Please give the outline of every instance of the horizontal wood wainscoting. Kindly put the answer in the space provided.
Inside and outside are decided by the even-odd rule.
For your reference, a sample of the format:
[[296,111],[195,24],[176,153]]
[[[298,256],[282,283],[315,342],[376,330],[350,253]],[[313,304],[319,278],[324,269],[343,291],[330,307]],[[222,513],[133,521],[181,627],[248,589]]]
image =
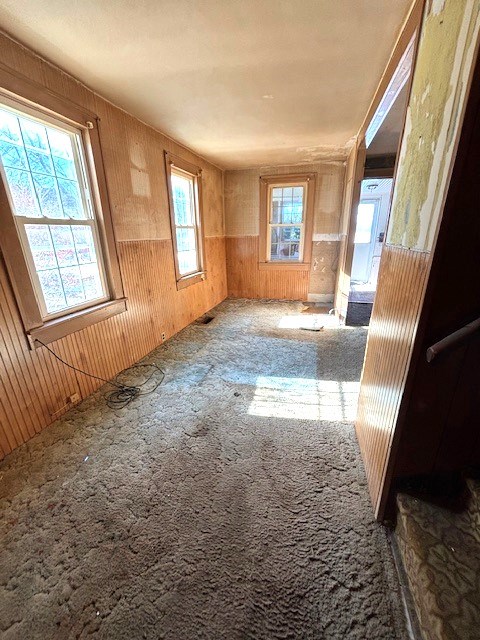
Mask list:
[[[200,315],[223,300],[226,295],[225,246],[224,237],[206,237],[207,281],[177,292],[170,240],[120,242],[118,248],[125,290],[128,300],[128,311],[68,336],[50,345],[55,352],[75,366],[107,379],[134,363],[161,343],[161,335],[164,331],[167,338],[179,331]],[[28,440],[70,408],[65,399],[75,393],[84,398],[93,392],[102,383],[76,373],[64,366],[42,348],[30,351],[2,260],[0,273],[0,457],[4,456]]]
[[237,298],[258,298],[300,300],[306,300],[308,295],[310,275],[310,266],[303,270],[287,270],[282,268],[265,270],[260,269],[258,260],[259,246],[259,236],[226,237],[227,268],[228,278],[228,290],[229,296]]
[[383,251],[377,292],[369,330],[356,425],[356,431],[365,465],[372,502],[377,513],[382,488],[408,367],[413,349],[429,266],[430,253],[411,250],[386,244]]

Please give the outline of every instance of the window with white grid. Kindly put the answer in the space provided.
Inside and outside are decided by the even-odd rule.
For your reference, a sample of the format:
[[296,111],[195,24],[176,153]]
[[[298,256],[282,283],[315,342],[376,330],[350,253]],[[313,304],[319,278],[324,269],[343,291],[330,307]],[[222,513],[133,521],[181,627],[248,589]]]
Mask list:
[[81,130],[29,108],[20,109],[12,102],[1,99],[0,104],[0,149],[1,169],[16,226],[41,314],[44,319],[54,318],[108,300],[108,294],[102,252],[86,166]]
[[269,261],[280,261],[299,262],[303,260],[304,233],[305,219],[305,198],[306,188],[305,184],[285,185],[269,185],[269,212],[267,242],[267,255]]
[[196,177],[173,166],[171,172],[171,187],[174,215],[176,242],[176,253],[178,272],[181,277],[196,273],[201,270],[199,247],[199,228],[197,210]]

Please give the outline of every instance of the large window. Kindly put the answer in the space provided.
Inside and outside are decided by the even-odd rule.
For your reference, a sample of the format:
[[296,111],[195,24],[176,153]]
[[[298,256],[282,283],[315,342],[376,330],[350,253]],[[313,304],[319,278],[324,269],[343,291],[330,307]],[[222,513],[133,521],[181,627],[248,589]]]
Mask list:
[[80,132],[59,122],[16,109],[3,102],[0,106],[0,154],[2,171],[17,229],[43,320],[108,299],[102,256],[91,195],[88,183]]
[[186,286],[204,278],[203,263],[203,241],[201,221],[201,170],[170,154],[166,154],[167,174],[171,215],[171,222],[175,259],[176,279],[179,287]]
[[314,189],[314,176],[310,174],[306,176],[273,176],[261,179],[261,193],[260,258],[260,264],[275,266],[294,266],[305,265],[309,263],[311,252],[312,216]]
[[[6,91],[0,95],[0,243],[23,323],[32,345],[39,346],[37,341],[50,342],[126,310],[101,159],[100,143],[95,115],[1,69],[0,80]],[[23,90],[20,98],[8,92],[10,87]]]

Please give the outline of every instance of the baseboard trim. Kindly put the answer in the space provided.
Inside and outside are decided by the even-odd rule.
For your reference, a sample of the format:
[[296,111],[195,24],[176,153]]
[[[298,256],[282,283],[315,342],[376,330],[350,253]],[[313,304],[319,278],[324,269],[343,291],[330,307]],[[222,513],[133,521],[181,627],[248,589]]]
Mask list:
[[311,302],[332,303],[334,298],[334,294],[317,294],[309,293],[307,297],[307,301]]
[[408,582],[408,579],[394,531],[386,529],[399,581],[401,592],[404,611],[407,624],[407,630],[410,640],[423,640],[420,626],[413,599]]

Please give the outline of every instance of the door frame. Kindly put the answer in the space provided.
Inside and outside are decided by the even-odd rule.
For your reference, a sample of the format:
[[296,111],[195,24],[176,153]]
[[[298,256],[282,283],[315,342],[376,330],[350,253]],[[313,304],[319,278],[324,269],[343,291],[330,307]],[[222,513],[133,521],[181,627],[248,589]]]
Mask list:
[[[353,243],[356,227],[356,218],[360,196],[361,182],[365,176],[365,164],[366,156],[365,133],[392,79],[396,72],[404,54],[412,39],[416,35],[412,64],[407,87],[408,97],[411,90],[412,79],[418,51],[418,37],[424,6],[424,0],[415,0],[402,27],[389,60],[363,122],[355,139],[355,143],[347,158],[345,183],[342,215],[340,229],[340,241],[339,258],[334,300],[334,308],[336,317],[341,323],[345,322],[350,289],[351,271],[353,256]],[[392,194],[395,184],[396,167],[394,171]],[[403,134],[403,130],[399,141],[399,149]],[[406,114],[403,125],[404,131]]]
[[354,247],[354,239],[356,228],[356,222],[361,189],[361,182],[363,178],[366,154],[365,138],[357,142],[351,151],[347,163],[347,170],[345,186],[341,233],[340,251],[334,305],[336,317],[343,324],[346,318],[350,291],[351,271]]

